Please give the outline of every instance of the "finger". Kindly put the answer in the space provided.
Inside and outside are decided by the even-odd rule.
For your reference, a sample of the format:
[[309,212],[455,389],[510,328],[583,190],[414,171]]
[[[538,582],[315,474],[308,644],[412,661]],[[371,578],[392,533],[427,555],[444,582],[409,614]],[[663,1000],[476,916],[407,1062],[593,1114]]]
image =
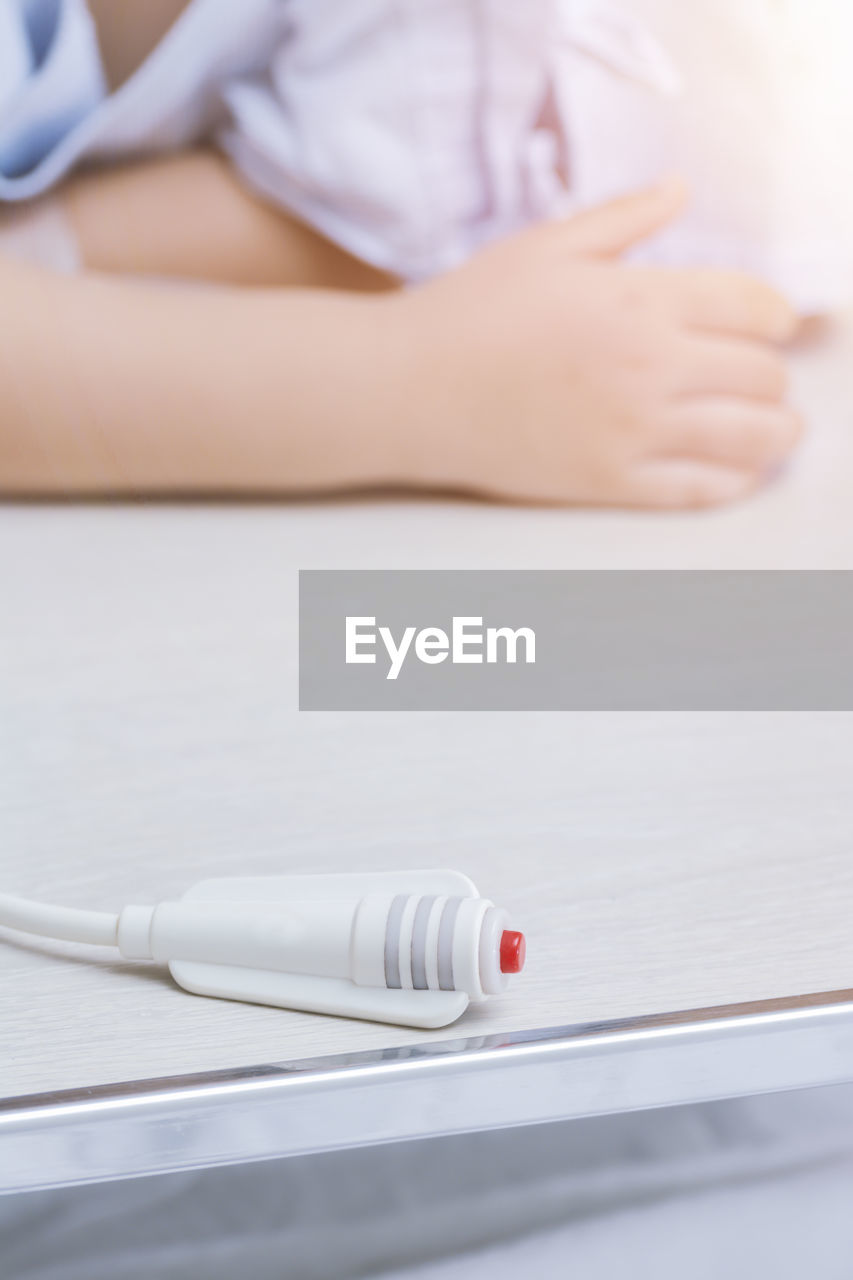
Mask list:
[[785,362],[780,354],[766,345],[753,341],[708,335],[691,341],[674,382],[675,391],[685,395],[747,398],[776,403],[783,401],[789,384]]
[[682,316],[686,323],[696,328],[716,332],[726,332],[773,342],[790,341],[799,326],[799,318],[793,307],[781,294],[761,280],[741,273],[718,270],[686,270],[672,272],[672,278],[679,294]]
[[745,498],[759,487],[765,478],[764,472],[686,458],[656,459],[640,464],[632,474],[626,498],[627,503],[642,507],[674,510],[712,507]]
[[617,256],[635,244],[647,238],[677,217],[683,210],[688,195],[681,180],[669,179],[651,188],[630,194],[579,214],[557,225],[564,245],[574,254],[581,256],[604,257]]
[[802,436],[803,422],[800,413],[787,406],[776,406],[752,400],[740,400],[721,397],[683,401],[672,407],[663,422],[664,433],[662,440],[664,451],[670,454],[744,467],[771,466],[783,460],[795,447]]

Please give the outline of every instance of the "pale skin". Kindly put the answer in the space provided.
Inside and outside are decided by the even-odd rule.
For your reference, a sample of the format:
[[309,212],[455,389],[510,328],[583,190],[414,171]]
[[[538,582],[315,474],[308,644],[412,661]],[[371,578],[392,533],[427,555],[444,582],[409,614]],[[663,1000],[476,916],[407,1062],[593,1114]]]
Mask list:
[[[60,195],[79,240],[87,271],[70,278],[0,257],[0,489],[6,493],[316,493],[376,485],[465,491],[507,501],[678,508],[718,504],[749,494],[786,459],[800,437],[801,420],[789,405],[783,348],[798,324],[790,305],[767,285],[732,272],[638,268],[620,262],[621,253],[679,215],[686,195],[674,181],[560,223],[541,225],[486,250],[459,269],[417,288],[403,289],[246,192],[223,160],[209,151],[74,178]],[[111,62],[114,83],[161,33],[123,25],[133,49]],[[207,281],[200,290],[132,277],[165,275]]]

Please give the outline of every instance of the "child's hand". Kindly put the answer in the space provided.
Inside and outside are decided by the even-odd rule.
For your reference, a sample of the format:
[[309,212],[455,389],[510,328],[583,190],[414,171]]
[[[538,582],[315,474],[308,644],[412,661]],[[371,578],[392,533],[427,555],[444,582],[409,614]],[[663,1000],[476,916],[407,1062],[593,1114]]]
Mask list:
[[561,223],[541,226],[485,251],[461,269],[387,303],[408,312],[398,327],[415,354],[407,357],[412,400],[407,415],[418,429],[410,468],[430,483],[465,487],[505,499],[667,507],[705,506],[738,498],[755,488],[790,453],[801,433],[800,416],[786,404],[786,367],[777,346],[793,335],[798,319],[783,297],[756,279],[729,271],[657,269],[621,264],[611,259],[676,215],[684,200],[679,186],[670,183]]

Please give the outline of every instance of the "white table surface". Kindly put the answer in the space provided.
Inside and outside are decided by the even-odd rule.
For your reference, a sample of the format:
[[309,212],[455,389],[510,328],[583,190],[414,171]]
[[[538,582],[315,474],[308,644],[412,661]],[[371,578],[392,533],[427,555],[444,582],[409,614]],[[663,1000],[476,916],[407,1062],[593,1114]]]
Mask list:
[[[812,434],[790,472],[760,497],[724,512],[672,516],[502,509],[470,503],[392,500],[268,505],[10,505],[0,508],[0,882],[10,892],[103,910],[166,898],[205,875],[448,865],[471,873],[481,891],[512,908],[529,935],[529,969],[507,996],[469,1013],[451,1034],[476,1035],[853,987],[853,945],[849,906],[853,889],[853,721],[848,714],[300,714],[296,708],[296,576],[298,568],[852,568],[853,560],[853,338],[839,329],[796,357],[797,394],[811,416]],[[189,997],[153,967],[116,962],[103,950],[32,941],[0,930],[0,1098],[398,1045],[430,1039],[426,1033]]]

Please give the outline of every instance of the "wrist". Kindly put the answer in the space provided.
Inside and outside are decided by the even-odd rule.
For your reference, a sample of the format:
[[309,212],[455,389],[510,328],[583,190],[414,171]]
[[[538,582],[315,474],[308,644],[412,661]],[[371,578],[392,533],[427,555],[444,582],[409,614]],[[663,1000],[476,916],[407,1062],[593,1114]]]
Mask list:
[[464,419],[465,392],[461,372],[453,355],[453,342],[437,323],[421,287],[373,299],[381,311],[376,333],[382,345],[376,363],[382,385],[380,433],[382,483],[444,490],[464,483],[460,444],[466,435]]

